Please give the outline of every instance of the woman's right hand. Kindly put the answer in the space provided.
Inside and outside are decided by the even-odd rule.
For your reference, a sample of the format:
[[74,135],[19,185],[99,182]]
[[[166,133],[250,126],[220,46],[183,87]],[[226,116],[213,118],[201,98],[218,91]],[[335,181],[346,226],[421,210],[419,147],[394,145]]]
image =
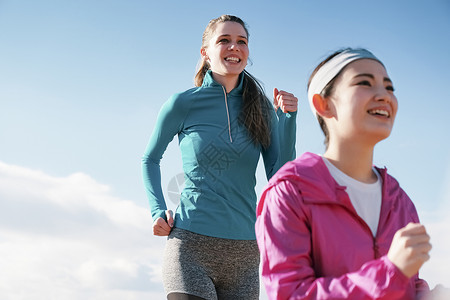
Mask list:
[[397,231],[394,236],[389,250],[387,256],[390,261],[397,267],[409,278],[416,274],[425,262],[430,259],[429,252],[431,249],[430,238],[426,231],[425,227],[423,225],[416,223],[410,223]]
[[293,112],[297,111],[298,107],[298,100],[295,96],[294,94],[281,90],[280,91],[276,88],[274,88],[273,93],[273,103],[275,107],[275,112],[279,107],[283,112],[284,113]]
[[153,224],[153,234],[156,236],[168,236],[170,233],[173,227],[174,223],[173,216],[173,212],[170,210],[166,210],[166,215],[167,221],[163,218],[160,217],[155,220]]

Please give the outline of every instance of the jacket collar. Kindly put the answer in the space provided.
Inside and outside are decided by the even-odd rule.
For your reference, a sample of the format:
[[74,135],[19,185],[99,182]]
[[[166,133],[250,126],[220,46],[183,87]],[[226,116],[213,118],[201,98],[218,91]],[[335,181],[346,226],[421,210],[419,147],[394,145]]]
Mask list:
[[[290,181],[300,188],[304,201],[309,203],[324,204],[329,204],[334,203],[352,207],[347,194],[345,193],[346,187],[338,184],[331,175],[321,156],[307,152],[294,161],[287,164],[279,170],[275,176],[269,181],[269,186],[274,185],[280,181],[286,180]],[[398,191],[398,182],[387,174],[387,169],[376,168],[382,179],[382,189],[383,201],[395,199]]]
[[[211,70],[208,70],[203,80],[202,87],[221,87],[223,86],[213,79],[212,72]],[[241,95],[243,91],[243,84],[244,72],[241,72],[238,79],[238,85],[232,90],[227,94],[231,95],[236,96]]]

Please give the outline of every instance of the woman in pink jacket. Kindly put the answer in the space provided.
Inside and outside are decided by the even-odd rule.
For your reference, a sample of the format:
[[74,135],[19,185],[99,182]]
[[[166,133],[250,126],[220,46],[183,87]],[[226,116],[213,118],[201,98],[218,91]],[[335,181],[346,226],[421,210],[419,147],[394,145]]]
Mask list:
[[312,73],[308,87],[308,99],[325,135],[326,150],[323,156],[307,153],[287,164],[271,179],[262,196],[257,209],[256,236],[261,253],[262,277],[270,299],[414,299],[431,296],[427,283],[418,277],[418,271],[429,258],[430,240],[424,226],[420,224],[414,205],[395,179],[387,174],[387,170],[372,167],[374,146],[390,135],[398,108],[393,86],[384,66],[371,52],[363,49],[347,49],[335,53],[322,62]]

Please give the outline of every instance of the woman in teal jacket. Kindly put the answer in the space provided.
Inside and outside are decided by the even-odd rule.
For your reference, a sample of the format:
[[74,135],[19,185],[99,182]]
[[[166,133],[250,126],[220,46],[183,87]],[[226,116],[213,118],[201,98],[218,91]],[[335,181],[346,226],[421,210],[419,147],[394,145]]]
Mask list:
[[[164,258],[163,277],[165,289],[169,299],[258,299],[259,291],[258,267],[259,256],[254,229],[256,214],[255,174],[259,156],[263,157],[266,174],[268,179],[286,162],[295,158],[295,146],[297,98],[289,92],[274,90],[275,111],[260,85],[245,69],[248,57],[248,32],[243,21],[235,16],[225,15],[211,21],[204,32],[201,50],[202,64],[195,78],[196,87],[172,96],[162,107],[142,161],[144,182],[149,200],[154,221],[153,230],[155,235],[168,236]],[[161,188],[160,161],[167,145],[178,134],[185,177],[185,186],[174,218],[166,206]]]

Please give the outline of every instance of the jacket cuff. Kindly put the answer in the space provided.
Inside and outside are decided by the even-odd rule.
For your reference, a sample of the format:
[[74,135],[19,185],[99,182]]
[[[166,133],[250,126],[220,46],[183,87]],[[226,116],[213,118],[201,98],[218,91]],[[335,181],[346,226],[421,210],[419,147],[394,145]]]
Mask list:
[[276,112],[276,113],[279,119],[280,118],[284,115],[284,117],[289,119],[289,118],[293,117],[295,118],[297,114],[298,110],[294,112],[289,112],[285,113],[280,109],[282,108],[278,108]]
[[165,211],[163,210],[158,210],[152,213],[152,217],[153,221],[154,221],[160,217],[167,221]]
[[393,281],[401,285],[407,285],[409,281],[409,278],[396,266],[387,258],[387,255],[384,255],[381,259],[384,263],[388,272],[392,277],[391,277]]

